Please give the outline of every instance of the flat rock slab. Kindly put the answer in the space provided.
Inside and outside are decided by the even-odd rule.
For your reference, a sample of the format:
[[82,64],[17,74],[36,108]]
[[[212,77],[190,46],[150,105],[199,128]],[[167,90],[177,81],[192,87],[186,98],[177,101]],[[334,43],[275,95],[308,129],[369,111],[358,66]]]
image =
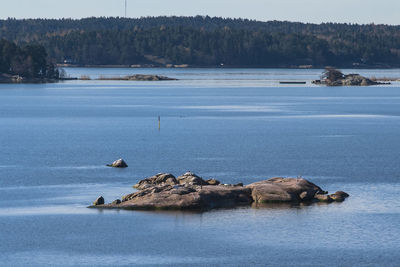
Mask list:
[[239,206],[248,205],[252,203],[251,192],[250,188],[226,186],[218,185],[220,186],[205,186],[196,188],[179,186],[156,187],[131,194],[124,197],[121,203],[116,205],[114,204],[100,205],[95,207],[127,209],[136,209],[140,210],[145,209],[167,209],[198,210],[220,208],[231,208]]

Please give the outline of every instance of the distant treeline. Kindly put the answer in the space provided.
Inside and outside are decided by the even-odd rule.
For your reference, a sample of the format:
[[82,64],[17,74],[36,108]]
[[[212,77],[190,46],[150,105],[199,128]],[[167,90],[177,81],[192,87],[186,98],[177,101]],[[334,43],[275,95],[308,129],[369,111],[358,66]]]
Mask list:
[[400,66],[400,26],[378,25],[362,25],[329,23],[320,25],[277,21],[264,22],[240,19],[227,19],[196,16],[198,17],[152,17],[136,19],[114,18],[90,18],[78,20],[67,19],[55,20],[34,19],[30,20],[0,20],[0,37],[22,44],[35,43],[45,46],[50,58],[60,63],[65,62],[86,65],[125,65],[148,64],[158,65],[173,64],[186,64],[194,66],[220,66],[279,67],[306,65],[322,67],[327,65],[341,67],[396,67]]
[[2,39],[4,40],[0,40],[0,74],[18,75],[25,78],[34,78],[41,79],[48,78],[53,79],[59,77],[59,73],[52,63],[48,62],[48,57],[45,49],[43,46],[35,44],[19,46],[12,42]]

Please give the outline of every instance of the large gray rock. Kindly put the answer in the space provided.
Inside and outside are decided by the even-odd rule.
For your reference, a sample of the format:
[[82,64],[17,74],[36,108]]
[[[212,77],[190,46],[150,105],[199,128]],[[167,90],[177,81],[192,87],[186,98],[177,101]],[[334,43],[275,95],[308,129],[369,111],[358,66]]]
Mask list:
[[254,183],[246,186],[252,190],[252,195],[254,202],[258,203],[279,202],[292,202],[311,201],[317,193],[324,191],[321,188],[310,182],[304,179],[300,178],[284,178],[278,177],[267,180]]
[[119,206],[120,208],[133,209],[204,209],[223,208],[234,207],[244,205],[248,205],[252,203],[251,190],[243,187],[239,188],[219,185],[217,186],[206,185],[208,186],[186,186],[177,185],[173,186],[156,186],[152,188],[148,188],[132,194],[123,197],[122,202]]

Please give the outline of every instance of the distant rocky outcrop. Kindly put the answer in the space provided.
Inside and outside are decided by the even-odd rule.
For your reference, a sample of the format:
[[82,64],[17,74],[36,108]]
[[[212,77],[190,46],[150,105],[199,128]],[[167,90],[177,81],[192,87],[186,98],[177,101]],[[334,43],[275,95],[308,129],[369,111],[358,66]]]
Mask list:
[[241,184],[234,185],[222,184],[215,179],[205,180],[192,172],[188,172],[177,178],[171,174],[167,173],[160,173],[154,176],[142,180],[134,186],[139,191],[123,196],[121,202],[115,201],[111,204],[97,205],[90,206],[96,208],[131,209],[138,210],[143,209],[147,210],[162,209],[197,210],[207,210],[217,208],[229,208],[260,203],[276,203],[325,202],[342,201],[349,196],[346,192],[339,191],[331,195],[316,185],[302,178],[284,178],[280,177],[258,182],[245,186]]
[[128,166],[126,162],[122,159],[119,159],[115,161],[111,164],[106,165],[109,167],[120,168],[127,168]]
[[389,83],[385,83],[376,81],[365,77],[358,74],[350,74],[346,75],[344,74],[340,71],[336,69],[332,68],[326,68],[320,80],[315,80],[311,83],[316,84],[320,84],[330,86],[368,86],[372,85],[391,84]]
[[132,75],[120,77],[99,77],[98,80],[112,80],[131,81],[166,81],[177,80],[177,79],[164,76],[156,75],[151,75],[135,74],[137,75]]

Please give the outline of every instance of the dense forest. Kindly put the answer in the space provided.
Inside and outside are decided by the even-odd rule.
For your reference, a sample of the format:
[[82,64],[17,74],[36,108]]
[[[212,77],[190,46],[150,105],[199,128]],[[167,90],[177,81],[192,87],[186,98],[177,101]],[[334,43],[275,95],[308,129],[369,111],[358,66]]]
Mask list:
[[36,44],[34,44],[23,46],[19,46],[12,42],[2,39],[4,40],[0,40],[0,74],[4,79],[4,75],[15,75],[30,79],[59,79],[59,73],[53,64],[48,61],[48,57],[44,47]]
[[78,20],[69,19],[51,20],[40,19],[18,20],[14,19],[0,20],[0,37],[17,43],[21,45],[36,44],[44,46],[50,58],[59,63],[65,62],[81,65],[148,65],[163,66],[169,64],[187,64],[191,66],[222,66],[275,67],[294,67],[304,65],[311,65],[315,67],[322,67],[327,65],[339,67],[400,67],[400,26],[343,24],[330,23],[322,24],[310,24],[272,21],[264,22],[242,19],[228,19],[197,16],[198,17],[150,17],[137,19],[117,18],[90,18]]

